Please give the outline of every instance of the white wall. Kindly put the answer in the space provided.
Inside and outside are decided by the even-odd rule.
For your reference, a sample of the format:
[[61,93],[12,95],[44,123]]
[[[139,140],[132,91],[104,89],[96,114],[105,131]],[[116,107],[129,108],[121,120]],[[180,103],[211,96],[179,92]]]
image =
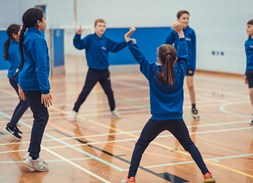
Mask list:
[[[245,64],[244,42],[247,38],[245,29],[247,20],[253,19],[252,9],[253,5],[253,0],[211,0],[196,0],[192,1],[180,0],[76,0],[77,4],[77,21],[74,23],[74,0],[0,0],[1,4],[0,11],[0,17],[1,26],[16,20],[21,22],[21,16],[25,10],[35,5],[48,4],[49,27],[63,27],[68,28],[66,42],[67,53],[77,53],[72,46],[72,34],[73,30],[68,29],[78,25],[83,25],[91,27],[96,18],[101,17],[106,19],[108,27],[128,27],[132,25],[139,27],[166,26],[171,25],[176,19],[176,12],[181,9],[186,9],[191,13],[190,24],[195,30],[197,35],[197,68],[205,70],[218,71],[236,73],[244,73]],[[212,51],[219,54],[224,51],[224,56],[216,55],[212,55]],[[3,21],[3,17],[7,17]]]

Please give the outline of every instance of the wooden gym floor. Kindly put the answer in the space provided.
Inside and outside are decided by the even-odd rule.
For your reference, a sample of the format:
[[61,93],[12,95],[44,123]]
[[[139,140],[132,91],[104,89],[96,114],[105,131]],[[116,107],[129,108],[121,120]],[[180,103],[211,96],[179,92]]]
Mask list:
[[[139,73],[113,72],[111,76],[112,84],[116,100],[117,108],[122,115],[122,119],[115,119],[111,118],[106,97],[100,86],[96,85],[79,112],[77,123],[72,121],[68,118],[75,101],[83,85],[85,76],[85,65],[83,60],[72,58],[68,58],[66,69],[66,74],[55,76],[51,78],[53,105],[50,109],[50,118],[43,138],[41,156],[48,162],[50,171],[45,173],[30,172],[21,160],[28,148],[33,117],[29,108],[19,123],[24,134],[20,142],[11,141],[11,137],[3,130],[9,120],[18,101],[17,97],[5,76],[1,78],[0,89],[0,182],[7,183],[53,183],[57,182],[68,183],[95,183],[106,182],[119,183],[127,174],[133,148],[141,130],[150,116],[149,109],[149,91],[146,79]],[[215,176],[218,183],[253,183],[253,127],[249,126],[252,110],[248,95],[248,89],[241,76],[209,74],[199,71],[195,76],[196,96],[200,117],[199,121],[193,121],[189,111],[191,106],[186,85],[185,89],[184,118],[192,138],[202,154],[209,169]],[[181,183],[185,182],[196,183],[204,182],[200,171],[187,153],[182,148],[172,135],[164,131],[147,149],[142,159],[141,166],[137,175],[137,183],[163,183],[168,182]]]

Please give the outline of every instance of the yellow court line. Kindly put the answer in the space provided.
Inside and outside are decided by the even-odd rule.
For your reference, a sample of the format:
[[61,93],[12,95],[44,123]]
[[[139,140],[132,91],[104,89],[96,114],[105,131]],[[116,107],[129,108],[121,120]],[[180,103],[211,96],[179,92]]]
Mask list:
[[[106,125],[102,124],[92,120],[81,117],[77,117],[80,119],[87,121],[87,122],[95,124],[106,128],[120,132],[124,132],[127,135],[133,137],[138,138],[138,136],[131,134],[126,131]],[[242,172],[238,170],[228,167],[224,165],[221,165],[212,161],[203,158],[205,162],[209,162],[208,163],[219,167],[225,169],[248,177],[253,178],[253,175],[247,174],[249,173]],[[170,150],[175,150],[172,148],[167,146],[156,142],[151,142],[154,144],[163,148]],[[54,107],[49,107],[52,109],[59,112],[66,114],[70,114],[70,113]],[[190,154],[180,150],[175,151],[177,152],[184,155],[192,157],[191,156]]]

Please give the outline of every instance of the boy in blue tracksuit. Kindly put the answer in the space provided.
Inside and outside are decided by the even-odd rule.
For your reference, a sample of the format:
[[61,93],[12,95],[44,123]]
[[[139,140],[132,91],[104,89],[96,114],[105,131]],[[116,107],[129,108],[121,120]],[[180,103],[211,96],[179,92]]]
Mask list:
[[149,81],[150,95],[151,117],[144,127],[134,149],[133,153],[127,178],[122,182],[130,183],[134,183],[136,182],[135,178],[141,159],[143,153],[148,146],[162,131],[167,130],[171,132],[177,139],[184,148],[185,150],[189,152],[204,176],[204,182],[214,183],[215,180],[207,168],[198,149],[192,141],[189,135],[189,132],[185,124],[182,116],[183,112],[183,106],[184,94],[183,90],[184,78],[186,73],[186,69],[188,54],[187,46],[182,29],[182,25],[179,23],[175,23],[173,27],[177,33],[179,38],[178,42],[177,51],[173,46],[164,44],[158,48],[158,60],[159,66],[155,63],[150,63],[139,50],[137,45],[130,39],[131,34],[136,30],[133,26],[129,32],[124,35],[130,51],[136,60],[140,65],[140,70]]
[[[253,19],[247,22],[247,28],[246,30],[249,37],[248,38],[245,42],[246,61],[246,66],[245,79],[245,83],[248,84],[249,90],[249,92],[250,100],[253,108]],[[251,120],[250,125],[253,125],[253,120]]]
[[28,102],[34,118],[31,134],[30,143],[28,151],[24,158],[24,162],[30,169],[43,172],[44,171],[48,171],[48,166],[46,162],[39,156],[41,147],[40,147],[44,131],[49,117],[48,108],[52,103],[52,98],[50,92],[49,74],[50,68],[48,50],[47,44],[42,32],[40,31],[45,31],[47,23],[44,12],[40,9],[36,8],[31,8],[24,13],[22,18],[23,22],[23,27],[21,31],[20,38],[21,67],[21,71],[19,77],[19,82],[20,86],[24,92],[26,98]]
[[11,119],[9,123],[6,125],[5,130],[12,135],[18,140],[22,139],[21,135],[22,133],[17,126],[17,124],[20,119],[24,113],[28,108],[29,107],[26,101],[21,100],[24,95],[22,91],[18,91],[20,90],[18,84],[18,74],[16,74],[16,71],[20,64],[20,59],[19,46],[18,42],[21,29],[21,26],[16,24],[12,24],[7,28],[7,32],[8,38],[4,45],[4,59],[10,62],[10,66],[8,70],[8,74],[7,76],[11,85],[19,96],[19,92],[23,94],[20,95],[20,100],[18,104],[15,109]]
[[80,50],[85,49],[87,64],[89,69],[87,74],[85,83],[81,92],[75,104],[71,115],[71,119],[76,120],[77,114],[80,108],[97,82],[99,82],[103,89],[108,99],[109,104],[111,113],[113,117],[117,118],[121,117],[116,109],[114,97],[110,79],[109,65],[108,56],[109,52],[116,52],[122,49],[127,46],[125,41],[121,42],[117,42],[113,41],[105,36],[104,35],[106,28],[106,24],[105,20],[101,19],[97,19],[94,24],[95,34],[90,34],[85,37],[81,40],[81,34],[83,31],[81,27],[77,30],[75,37],[74,35],[73,43],[76,48]]
[[[196,104],[195,93],[194,86],[194,82],[193,78],[196,68],[196,37],[195,32],[192,28],[188,26],[189,22],[189,12],[185,10],[182,10],[177,13],[177,20],[183,25],[183,29],[188,48],[188,58],[186,75],[187,83],[188,88],[191,102],[192,103],[192,107],[191,112],[194,119],[198,120],[199,118],[198,109],[197,111]],[[165,43],[168,44],[174,44],[175,48],[177,49],[179,38],[176,31],[172,29],[171,29]]]

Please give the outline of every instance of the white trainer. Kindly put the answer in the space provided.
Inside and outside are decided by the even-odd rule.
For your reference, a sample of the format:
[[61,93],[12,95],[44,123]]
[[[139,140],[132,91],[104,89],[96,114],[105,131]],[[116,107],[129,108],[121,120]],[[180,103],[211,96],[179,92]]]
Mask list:
[[23,158],[23,162],[24,161],[29,157],[30,153],[28,151]]
[[44,172],[49,170],[48,165],[43,159],[39,157],[35,160],[31,159],[33,158],[29,156],[24,160],[24,162],[28,167],[31,170],[35,170],[40,172]]
[[70,115],[70,120],[76,121],[77,119],[77,115],[78,113],[74,111],[72,111]]
[[113,109],[115,110],[111,111],[112,117],[118,119],[122,118],[121,117],[121,116],[117,109]]

